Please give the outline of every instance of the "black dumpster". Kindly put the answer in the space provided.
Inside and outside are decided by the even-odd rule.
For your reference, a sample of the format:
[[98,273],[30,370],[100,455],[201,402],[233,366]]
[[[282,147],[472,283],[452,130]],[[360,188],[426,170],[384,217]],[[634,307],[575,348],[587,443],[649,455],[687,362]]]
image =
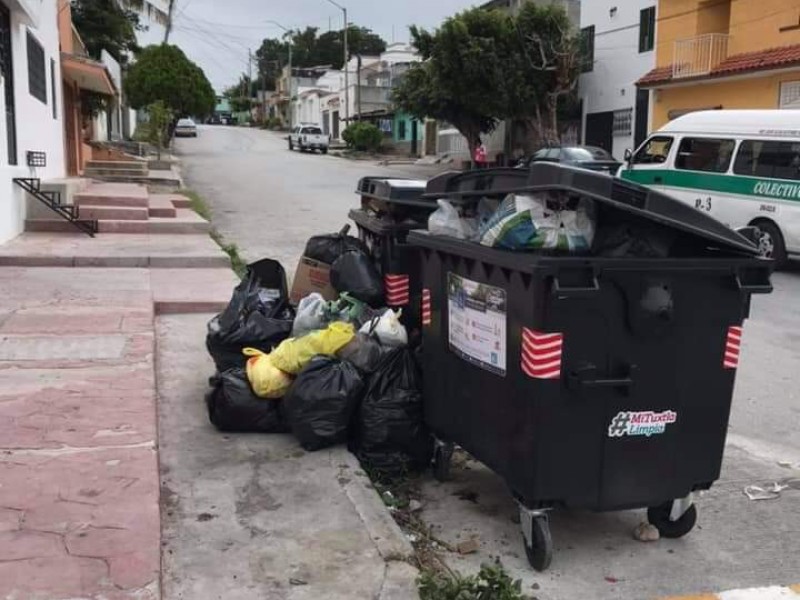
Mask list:
[[414,339],[418,338],[420,326],[420,307],[421,289],[419,271],[418,249],[407,245],[406,240],[409,231],[427,228],[427,219],[437,206],[435,200],[423,200],[422,196],[426,189],[426,182],[421,180],[373,177],[364,177],[359,181],[356,193],[361,196],[361,209],[350,211],[349,216],[357,226],[359,238],[366,244],[384,280],[386,301],[389,307],[403,310],[402,321]]
[[[557,190],[598,200],[599,229],[623,219],[672,234],[672,255],[661,258],[597,256],[557,256],[496,250],[460,240],[413,231],[407,241],[421,248],[423,291],[423,347],[425,418],[439,441],[434,464],[436,476],[446,477],[452,445],[456,443],[503,477],[520,504],[526,551],[533,567],[541,571],[551,563],[552,547],[547,514],[551,508],[566,507],[603,511],[647,507],[649,519],[665,537],[679,537],[691,530],[697,517],[691,493],[709,488],[719,476],[742,333],[752,293],[769,293],[772,263],[758,258],[755,246],[717,221],[662,194],[599,174],[552,165],[535,165],[528,174],[525,190]],[[469,179],[461,176],[446,194],[473,194]]]

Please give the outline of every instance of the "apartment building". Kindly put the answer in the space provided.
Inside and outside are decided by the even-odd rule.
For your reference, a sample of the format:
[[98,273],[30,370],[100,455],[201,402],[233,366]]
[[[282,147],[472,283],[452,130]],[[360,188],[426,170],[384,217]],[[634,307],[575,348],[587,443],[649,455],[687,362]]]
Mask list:
[[585,144],[602,147],[621,160],[627,148],[632,150],[644,140],[648,132],[649,118],[649,90],[637,88],[636,82],[655,67],[655,29],[657,10],[657,0],[594,0],[583,3],[581,15],[581,31],[587,53],[587,59],[579,83],[579,92],[582,108],[582,139]]
[[657,129],[670,120],[692,111],[707,109],[800,109],[800,5],[797,0],[659,0],[656,24],[656,66],[638,81],[639,88],[652,91],[651,129]]

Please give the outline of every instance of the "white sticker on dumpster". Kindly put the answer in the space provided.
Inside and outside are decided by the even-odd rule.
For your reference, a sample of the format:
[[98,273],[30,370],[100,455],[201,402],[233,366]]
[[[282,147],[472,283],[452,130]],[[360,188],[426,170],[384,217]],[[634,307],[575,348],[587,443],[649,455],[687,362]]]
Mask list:
[[644,411],[621,411],[613,418],[608,428],[608,436],[613,438],[627,436],[642,436],[649,437],[665,433],[667,426],[677,422],[677,413],[670,410],[662,412]]
[[463,359],[495,374],[505,376],[507,367],[506,352],[507,328],[507,302],[506,293],[504,289],[469,280],[452,273],[448,273],[448,303],[449,345],[451,350]]

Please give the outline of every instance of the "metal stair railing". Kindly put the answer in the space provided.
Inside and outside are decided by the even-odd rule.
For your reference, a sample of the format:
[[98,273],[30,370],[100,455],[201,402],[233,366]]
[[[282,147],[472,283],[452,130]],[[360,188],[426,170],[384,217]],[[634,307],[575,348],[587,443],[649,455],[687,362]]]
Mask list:
[[72,224],[80,231],[92,237],[98,232],[98,220],[79,219],[79,208],[72,205],[65,205],[61,203],[61,193],[53,191],[45,191],[41,190],[41,180],[34,178],[13,178],[14,183],[45,205],[58,215]]

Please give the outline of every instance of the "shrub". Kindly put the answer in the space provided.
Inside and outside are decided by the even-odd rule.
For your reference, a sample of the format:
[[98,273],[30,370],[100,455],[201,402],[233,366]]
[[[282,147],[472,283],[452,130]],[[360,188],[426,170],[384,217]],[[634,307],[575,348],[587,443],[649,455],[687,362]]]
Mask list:
[[342,134],[342,138],[348,146],[360,151],[377,151],[381,146],[383,139],[383,134],[376,126],[370,123],[362,122],[355,122],[347,127]]

